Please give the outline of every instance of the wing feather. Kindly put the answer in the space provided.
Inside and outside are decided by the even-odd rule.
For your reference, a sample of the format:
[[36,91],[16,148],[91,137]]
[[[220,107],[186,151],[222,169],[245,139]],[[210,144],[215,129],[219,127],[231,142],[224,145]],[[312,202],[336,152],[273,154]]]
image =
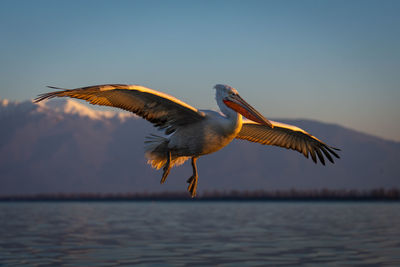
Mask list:
[[330,162],[334,163],[332,155],[337,158],[340,158],[338,154],[333,150],[340,150],[336,148],[331,147],[305,131],[295,126],[285,124],[271,121],[274,127],[272,128],[250,121],[243,122],[242,128],[236,138],[248,140],[248,141],[260,143],[266,145],[280,146],[285,148],[295,150],[303,154],[307,159],[310,155],[312,160],[317,164],[317,157],[321,163],[325,166],[325,156]]
[[321,149],[316,148],[318,149],[315,149],[316,152],[319,159],[323,166],[324,164],[325,166],[325,161],[323,156],[320,150]]
[[309,142],[308,144],[307,142],[307,148],[309,152],[314,163],[317,163],[317,160],[315,151]]
[[294,141],[292,136],[289,136],[285,135],[286,140],[287,144],[286,143],[285,148],[289,149],[293,147]]
[[308,157],[308,150],[307,152],[305,141],[302,139],[300,139],[299,142],[301,151],[300,151],[307,159]]
[[323,153],[328,159],[330,162],[333,162],[333,159],[326,149],[323,147],[321,147],[321,149]]
[[155,127],[165,130],[166,135],[174,132],[178,127],[199,121],[204,118],[204,114],[193,107],[167,94],[156,91],[152,89],[137,85],[113,84],[106,84],[72,89],[65,89],[54,87],[49,87],[55,89],[60,89],[61,91],[50,92],[39,95],[33,102],[39,102],[46,99],[50,99],[56,97],[67,97],[81,99],[95,105],[110,106],[115,107],[132,112],[153,123]]

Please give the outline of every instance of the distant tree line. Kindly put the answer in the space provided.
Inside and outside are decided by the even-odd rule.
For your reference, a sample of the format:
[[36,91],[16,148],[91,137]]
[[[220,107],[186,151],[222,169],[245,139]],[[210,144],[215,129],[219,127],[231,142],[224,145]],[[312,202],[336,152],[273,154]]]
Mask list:
[[[197,196],[193,201],[237,201],[241,200],[246,201],[265,201],[269,200],[288,201],[293,201],[297,200],[302,201],[386,201],[400,201],[400,190],[396,188],[391,189],[377,188],[379,189],[366,190],[362,191],[358,190],[334,190],[330,189],[310,190],[295,190],[297,189],[285,190],[267,191],[263,190],[247,191],[239,191],[235,190],[229,191],[205,191]],[[0,196],[0,201],[131,201],[167,201],[192,200],[186,191],[180,192],[156,192],[150,193],[146,192],[136,193],[52,193],[25,195],[6,195]]]

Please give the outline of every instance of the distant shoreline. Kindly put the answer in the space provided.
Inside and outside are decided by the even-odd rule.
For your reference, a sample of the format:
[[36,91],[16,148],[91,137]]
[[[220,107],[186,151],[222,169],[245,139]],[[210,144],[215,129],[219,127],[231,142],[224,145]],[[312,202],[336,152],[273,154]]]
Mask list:
[[395,188],[393,189],[382,189],[375,189],[362,191],[356,190],[331,190],[327,189],[315,190],[288,190],[266,191],[259,190],[257,191],[232,191],[224,192],[216,191],[208,192],[207,190],[194,199],[192,199],[187,192],[157,192],[150,193],[146,192],[142,193],[46,193],[38,194],[0,195],[0,202],[31,201],[400,201],[400,190]]

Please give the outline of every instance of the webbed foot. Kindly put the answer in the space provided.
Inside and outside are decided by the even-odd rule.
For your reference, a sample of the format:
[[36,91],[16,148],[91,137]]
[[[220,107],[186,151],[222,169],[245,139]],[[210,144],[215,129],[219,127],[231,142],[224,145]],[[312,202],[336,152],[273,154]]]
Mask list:
[[198,180],[198,175],[196,163],[198,157],[193,157],[192,160],[193,175],[186,181],[189,183],[188,190],[190,193],[192,198],[194,198],[196,196],[196,192]]
[[165,182],[170,172],[171,166],[170,168],[171,156],[171,152],[169,151],[168,150],[167,161],[163,169],[164,172],[163,173],[162,178],[160,182],[162,185]]
[[189,184],[188,189],[187,189],[190,193],[192,198],[194,198],[196,196],[196,192],[198,180],[197,174],[196,176],[191,176],[187,181]]

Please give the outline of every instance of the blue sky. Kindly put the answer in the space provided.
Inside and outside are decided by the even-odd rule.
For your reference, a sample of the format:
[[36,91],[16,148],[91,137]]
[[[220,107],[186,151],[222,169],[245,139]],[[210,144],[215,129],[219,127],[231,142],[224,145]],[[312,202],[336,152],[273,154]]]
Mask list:
[[212,86],[217,83],[225,83],[237,88],[243,97],[269,118],[305,118],[339,124],[368,133],[394,140],[400,141],[400,1],[114,1],[15,1],[0,1],[0,97],[21,101],[34,98],[37,94],[47,91],[46,84],[70,88],[106,83],[124,83],[139,84],[169,93],[198,108],[216,108]]

